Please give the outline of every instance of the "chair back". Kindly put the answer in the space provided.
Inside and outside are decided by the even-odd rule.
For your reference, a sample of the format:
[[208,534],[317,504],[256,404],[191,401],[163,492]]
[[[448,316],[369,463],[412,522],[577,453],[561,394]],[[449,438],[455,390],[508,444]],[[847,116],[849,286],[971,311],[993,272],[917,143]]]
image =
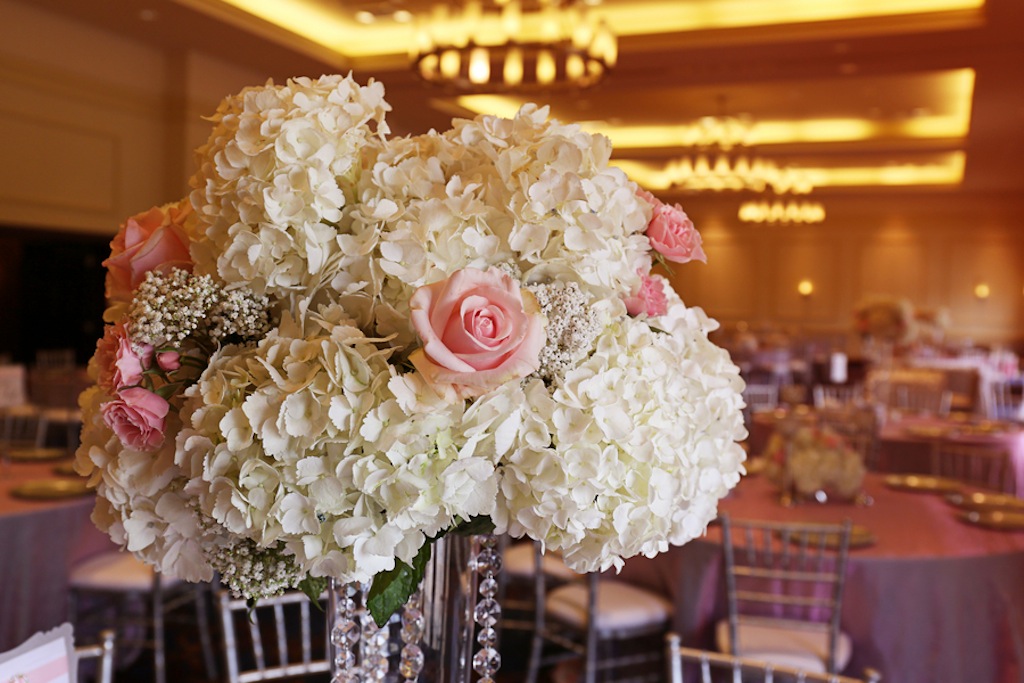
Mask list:
[[741,621],[794,628],[818,626],[826,628],[828,648],[825,666],[828,671],[835,671],[851,524],[849,520],[839,525],[779,522],[731,519],[729,515],[721,515],[725,565],[730,641],[735,649]]
[[[260,599],[251,607],[244,598],[234,598],[227,589],[218,591],[218,603],[224,641],[224,651],[229,683],[275,680],[329,671],[325,614],[326,606],[316,609],[306,594],[298,591],[287,592],[279,596]],[[235,628],[244,623],[244,629]]]
[[1024,419],[1024,414],[1022,406],[1022,395],[1014,392],[1014,385],[1007,381],[993,381],[987,385],[986,407],[986,414],[989,419],[1000,420],[1018,421]]
[[93,645],[75,647],[76,662],[79,666],[85,661],[96,660],[96,667],[93,679],[95,683],[112,683],[113,679],[115,647],[115,634],[113,630],[106,629],[100,633],[100,643]]
[[843,407],[857,402],[864,397],[863,387],[859,385],[818,385],[813,386],[813,403],[816,408]]
[[[877,672],[870,670],[865,672],[865,678],[856,678],[834,674],[806,671],[756,660],[697,649],[682,647],[679,635],[670,632],[666,637],[666,657],[669,683],[711,683],[728,680],[746,683],[781,683],[788,681],[814,683],[875,683],[881,679]],[[696,677],[689,677],[685,674],[694,669]]]
[[892,400],[891,407],[901,410],[918,413],[924,413],[942,416],[949,415],[952,404],[952,392],[946,388],[929,384],[909,383],[895,384],[892,390]]
[[1005,492],[1013,492],[1014,486],[1012,475],[1010,455],[1007,449],[993,444],[978,444],[954,443],[944,440],[933,443],[931,469],[933,474],[958,480],[984,488]]

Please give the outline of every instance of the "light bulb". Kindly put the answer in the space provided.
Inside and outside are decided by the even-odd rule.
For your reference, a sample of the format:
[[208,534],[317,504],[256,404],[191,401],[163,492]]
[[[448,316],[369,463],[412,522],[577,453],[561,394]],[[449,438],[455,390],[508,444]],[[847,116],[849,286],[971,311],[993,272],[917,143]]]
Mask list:
[[484,84],[488,82],[490,78],[490,61],[488,49],[484,47],[476,47],[471,50],[468,72],[470,82],[477,84]]

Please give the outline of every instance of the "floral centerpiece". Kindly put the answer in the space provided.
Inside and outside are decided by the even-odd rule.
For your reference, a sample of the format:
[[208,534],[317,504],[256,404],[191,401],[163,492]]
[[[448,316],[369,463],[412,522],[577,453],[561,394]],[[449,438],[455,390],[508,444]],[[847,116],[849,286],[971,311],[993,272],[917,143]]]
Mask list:
[[246,89],[219,105],[208,142],[199,148],[189,197],[129,218],[113,241],[107,279],[106,331],[90,364],[96,383],[80,399],[85,422],[76,465],[98,491],[93,519],[112,539],[162,571],[196,582],[218,574],[236,591],[253,599],[297,585],[314,591],[325,577],[384,585],[413,576],[434,539],[453,530],[483,528],[540,541],[580,572],[618,568],[633,554],[653,555],[701,535],[743,470],[742,381],[727,353],[707,340],[717,323],[682,301],[665,278],[651,272],[654,259],[679,264],[704,257],[699,236],[681,208],[664,204],[609,165],[610,141],[547,117],[547,109],[525,105],[512,120],[488,116],[455,121],[449,132],[389,138],[383,86],[339,75]]
[[861,491],[866,470],[862,457],[847,444],[844,438],[826,426],[800,424],[783,426],[772,434],[764,452],[766,460],[766,474],[783,492],[784,496],[795,496],[799,498],[826,500],[833,498],[844,500],[854,500]]
[[875,297],[864,300],[856,306],[853,314],[855,331],[859,334],[873,341],[895,344],[911,343],[916,333],[915,319],[913,306],[907,299],[888,297]]

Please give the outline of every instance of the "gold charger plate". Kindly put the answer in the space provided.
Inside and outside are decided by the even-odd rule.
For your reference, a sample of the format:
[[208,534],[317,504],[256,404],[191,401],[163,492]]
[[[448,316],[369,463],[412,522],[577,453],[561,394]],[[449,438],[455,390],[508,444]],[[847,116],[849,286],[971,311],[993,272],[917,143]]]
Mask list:
[[949,434],[952,428],[948,426],[938,425],[908,425],[902,430],[907,434],[911,436],[926,438],[940,438]]
[[[877,539],[869,529],[863,526],[857,525],[853,525],[851,528],[849,545],[850,549],[866,547],[872,545],[877,542]],[[839,534],[835,533],[825,534],[824,543],[825,547],[832,549],[837,548],[839,543]],[[820,542],[820,538],[819,534],[810,534],[808,537],[810,545],[815,546]],[[790,537],[790,543],[799,544],[800,539],[796,537]]]
[[11,448],[7,453],[9,458],[13,461],[19,461],[23,462],[53,460],[62,458],[68,455],[67,449],[61,448],[30,448]]
[[960,492],[946,494],[946,501],[952,505],[965,510],[976,510],[980,511],[991,510],[998,510],[1017,511],[1024,514],[1024,500],[1008,494],[977,492],[964,493]]
[[957,513],[957,518],[966,523],[994,530],[1024,532],[1024,511],[1020,512],[1005,510],[964,510]]
[[69,462],[61,463],[53,467],[53,473],[62,476],[80,476],[74,468],[76,464],[72,461]]
[[904,475],[894,474],[885,477],[884,484],[891,489],[924,493],[951,493],[960,491],[963,485],[958,481],[930,475],[908,474]]
[[52,500],[72,498],[93,494],[93,489],[89,488],[85,479],[39,479],[27,481],[11,489],[11,495],[17,498],[36,500]]

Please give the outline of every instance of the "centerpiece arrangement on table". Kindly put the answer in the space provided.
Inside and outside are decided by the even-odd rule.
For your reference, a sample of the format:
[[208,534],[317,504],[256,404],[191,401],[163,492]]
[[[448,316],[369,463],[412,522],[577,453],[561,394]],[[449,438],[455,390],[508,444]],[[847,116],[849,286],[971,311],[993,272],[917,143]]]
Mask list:
[[862,492],[866,468],[861,455],[849,446],[843,437],[828,427],[822,425],[782,421],[772,435],[764,451],[766,476],[780,489],[783,504],[791,504],[802,500],[824,502],[831,500],[855,501]]
[[[161,571],[195,582],[218,576],[234,590],[252,600],[296,586],[318,595],[328,580],[369,589],[348,591],[382,624],[414,591],[434,541],[456,531],[534,538],[581,573],[619,567],[631,555],[651,556],[700,536],[743,471],[742,380],[727,353],[707,340],[718,323],[683,303],[666,278],[652,272],[653,259],[679,263],[704,258],[698,234],[680,207],[663,204],[609,165],[610,141],[548,118],[546,109],[526,104],[512,120],[488,116],[454,121],[450,131],[389,138],[383,85],[336,75],[245,89],[219,105],[208,142],[199,148],[189,197],[129,218],[113,241],[107,276],[107,326],[90,365],[96,384],[80,397],[85,422],[76,465],[99,493],[93,519],[112,539]],[[493,677],[493,659],[480,674]]]

